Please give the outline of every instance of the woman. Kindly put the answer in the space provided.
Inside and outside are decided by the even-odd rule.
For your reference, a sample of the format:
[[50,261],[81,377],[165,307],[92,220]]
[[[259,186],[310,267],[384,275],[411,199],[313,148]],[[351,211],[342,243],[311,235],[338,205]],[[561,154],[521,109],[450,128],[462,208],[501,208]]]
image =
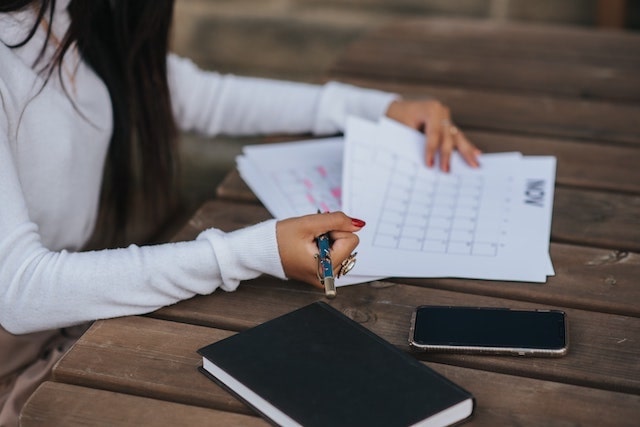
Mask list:
[[172,0],[0,0],[0,267],[0,426],[15,424],[20,407],[75,337],[70,327],[97,319],[146,313],[198,294],[209,294],[219,287],[230,292],[242,281],[264,274],[303,281],[317,286],[314,237],[331,230],[333,262],[338,265],[355,249],[363,222],[339,212],[262,223],[229,234],[209,228],[191,242],[82,251],[95,227],[110,227],[112,242],[118,241],[130,215],[133,193],[142,192],[150,212],[161,212],[171,204],[176,172],[176,138],[179,131],[192,130],[211,136],[218,134],[239,135],[279,132],[329,134],[343,130],[346,116],[352,114],[375,120],[384,114],[428,133],[425,161],[431,166],[438,151],[445,171],[451,151],[456,147],[470,164],[477,165],[478,150],[451,123],[449,110],[436,101],[401,101],[396,95],[331,82],[323,86],[221,75],[197,69],[191,62],[168,53],[168,38],[173,6]]

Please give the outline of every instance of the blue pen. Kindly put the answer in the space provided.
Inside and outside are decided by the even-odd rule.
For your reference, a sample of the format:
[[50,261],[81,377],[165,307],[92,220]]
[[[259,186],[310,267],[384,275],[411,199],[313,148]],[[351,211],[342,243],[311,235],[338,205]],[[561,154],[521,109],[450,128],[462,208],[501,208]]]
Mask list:
[[332,263],[330,255],[330,240],[328,232],[317,237],[316,240],[319,252],[317,256],[318,260],[318,275],[320,282],[325,286],[325,295],[329,298],[334,298],[336,294],[335,282]]

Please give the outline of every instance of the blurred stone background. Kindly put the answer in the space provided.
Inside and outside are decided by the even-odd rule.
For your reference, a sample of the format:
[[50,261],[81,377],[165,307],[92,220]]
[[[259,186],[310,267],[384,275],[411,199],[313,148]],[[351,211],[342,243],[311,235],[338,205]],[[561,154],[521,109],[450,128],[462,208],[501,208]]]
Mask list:
[[[177,0],[173,32],[173,51],[192,59],[203,68],[235,74],[288,79],[309,82],[320,82],[330,65],[349,43],[364,32],[403,17],[430,16],[460,17],[473,19],[574,25],[594,28],[607,27],[615,29],[623,28],[637,31],[640,27],[640,0]],[[182,144],[183,191],[185,208],[189,213],[205,199],[215,197],[215,189],[220,181],[235,165],[235,156],[240,153],[242,145],[256,143],[256,139],[218,137],[212,140],[185,133]]]

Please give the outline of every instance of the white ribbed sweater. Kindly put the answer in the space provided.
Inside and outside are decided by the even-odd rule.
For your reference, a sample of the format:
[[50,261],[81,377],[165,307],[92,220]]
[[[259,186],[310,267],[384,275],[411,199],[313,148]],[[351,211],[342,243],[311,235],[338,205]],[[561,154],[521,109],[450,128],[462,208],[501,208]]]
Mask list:
[[[0,72],[0,325],[10,332],[18,334],[64,327],[95,319],[145,313],[195,295],[212,293],[217,287],[234,291],[239,282],[265,273],[285,278],[278,253],[273,220],[231,233],[212,229],[204,231],[196,241],[78,253],[91,234],[95,223],[104,162],[112,128],[110,100],[105,86],[87,66],[80,61],[73,83],[69,76],[78,63],[70,52],[65,57],[63,75],[65,86],[85,118],[81,117],[64,91],[56,73],[43,89],[41,78],[32,67],[44,39],[42,28],[25,47],[13,49],[4,46],[22,40],[34,17],[28,12],[0,15]],[[187,60],[171,55],[168,59],[169,83],[174,113],[180,129],[197,131],[210,136],[218,134],[240,135],[279,132],[327,134],[342,131],[347,116],[351,114],[377,120],[382,115],[394,96],[386,93],[361,89],[333,82],[322,86],[224,75],[200,70]],[[57,5],[53,31],[60,39],[69,23],[64,0]]]

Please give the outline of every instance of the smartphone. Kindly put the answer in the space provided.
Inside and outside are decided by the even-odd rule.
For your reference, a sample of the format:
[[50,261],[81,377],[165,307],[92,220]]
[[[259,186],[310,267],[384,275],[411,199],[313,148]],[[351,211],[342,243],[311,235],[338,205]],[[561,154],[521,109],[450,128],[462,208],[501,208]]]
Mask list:
[[409,344],[413,349],[422,351],[491,354],[502,354],[526,356],[561,356],[566,354],[568,350],[567,322],[565,312],[557,310],[520,310],[505,308],[480,307],[431,306],[425,305],[417,307],[412,316],[410,328]]

